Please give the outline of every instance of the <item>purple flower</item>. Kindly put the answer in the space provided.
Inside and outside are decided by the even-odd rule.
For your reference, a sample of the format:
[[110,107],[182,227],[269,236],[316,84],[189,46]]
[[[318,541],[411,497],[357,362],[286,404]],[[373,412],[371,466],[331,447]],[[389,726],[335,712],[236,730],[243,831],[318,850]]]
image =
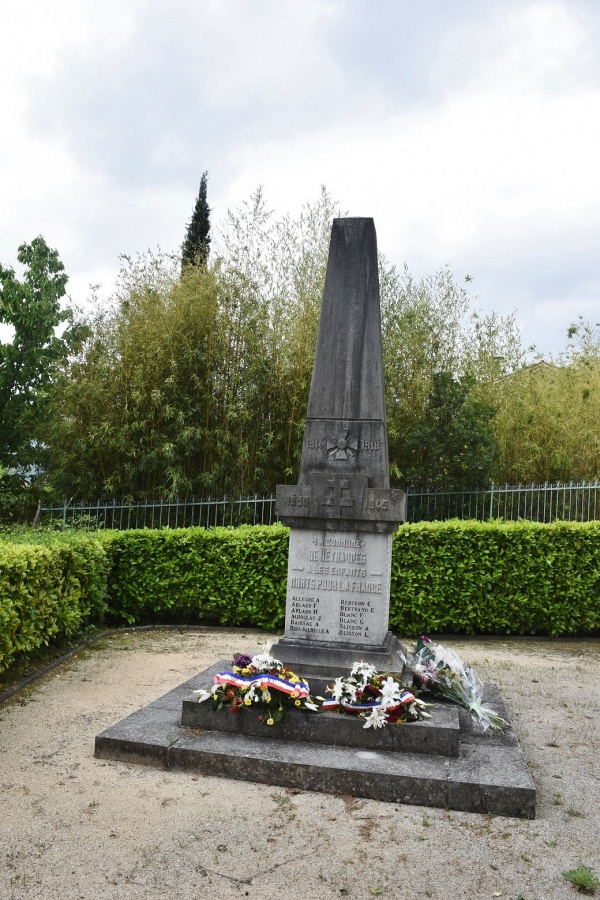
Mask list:
[[239,654],[234,657],[234,665],[241,668],[246,668],[251,664],[252,660],[252,656],[245,654]]

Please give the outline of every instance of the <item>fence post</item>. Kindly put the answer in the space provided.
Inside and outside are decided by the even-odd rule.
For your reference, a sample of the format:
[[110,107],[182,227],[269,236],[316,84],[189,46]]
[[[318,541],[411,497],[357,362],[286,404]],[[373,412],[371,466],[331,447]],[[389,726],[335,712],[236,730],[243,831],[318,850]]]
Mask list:
[[493,517],[493,502],[494,488],[494,484],[492,481],[490,492],[490,507],[489,518],[492,519]]

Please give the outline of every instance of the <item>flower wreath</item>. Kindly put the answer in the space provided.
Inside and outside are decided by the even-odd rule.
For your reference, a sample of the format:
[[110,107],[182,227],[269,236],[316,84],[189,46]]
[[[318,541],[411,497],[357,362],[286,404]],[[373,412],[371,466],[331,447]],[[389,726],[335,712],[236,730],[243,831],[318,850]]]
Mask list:
[[399,724],[431,717],[424,708],[430,705],[417,698],[415,692],[403,688],[399,682],[397,673],[378,673],[374,665],[361,661],[354,664],[349,677],[339,677],[327,690],[332,695],[332,699],[325,699],[322,704],[322,710],[338,710],[365,718],[364,728],[379,728],[391,723]]
[[202,702],[212,697],[214,708],[220,710],[226,705],[233,714],[247,708],[259,709],[258,719],[272,725],[284,717],[288,707],[306,709],[318,713],[319,707],[311,696],[308,683],[270,655],[271,643],[267,642],[264,646],[262,653],[252,656],[245,654],[237,654],[234,658],[231,670],[215,674],[213,689],[194,691],[198,698],[198,702]]

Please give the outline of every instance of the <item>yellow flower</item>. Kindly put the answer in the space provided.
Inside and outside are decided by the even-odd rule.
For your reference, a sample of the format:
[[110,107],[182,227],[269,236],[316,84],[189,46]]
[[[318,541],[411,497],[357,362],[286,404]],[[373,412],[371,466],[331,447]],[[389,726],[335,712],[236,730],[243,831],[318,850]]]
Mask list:
[[217,700],[218,698],[217,694],[215,694],[217,693],[213,694],[213,700]]
[[244,702],[245,705],[251,705],[251,701],[250,697],[245,697]]
[[291,698],[294,699],[299,696],[296,690],[294,690],[290,695]]
[[298,699],[296,699],[295,702],[295,706],[299,707],[300,705],[301,707],[301,701]]
[[274,721],[272,717],[269,717],[267,720],[267,725],[271,725],[271,727],[274,723]]

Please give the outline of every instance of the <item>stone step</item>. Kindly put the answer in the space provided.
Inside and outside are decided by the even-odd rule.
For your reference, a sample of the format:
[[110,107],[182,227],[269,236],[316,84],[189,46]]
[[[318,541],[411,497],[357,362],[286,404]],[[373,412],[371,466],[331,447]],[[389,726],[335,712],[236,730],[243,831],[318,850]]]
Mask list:
[[535,788],[518,748],[491,743],[487,746],[468,745],[458,758],[446,758],[434,755],[358,749],[201,731],[180,726],[174,711],[154,706],[139,711],[96,737],[95,754],[96,758],[160,765],[165,768],[187,770],[207,776],[218,776],[304,790],[337,793],[389,802],[437,807],[473,812],[531,818],[535,817]]
[[314,686],[313,681],[321,678],[331,680],[339,676],[347,676],[354,664],[361,659],[374,665],[379,673],[389,672],[402,673],[406,654],[406,648],[390,630],[380,646],[370,646],[323,642],[319,643],[291,639],[284,636],[272,647],[271,654],[299,675],[309,679],[313,695],[321,689]]
[[[200,703],[191,695],[182,700],[182,724],[187,727],[230,734],[239,734],[285,740],[369,749],[373,748],[399,752],[413,752],[458,756],[460,729],[458,708],[445,703],[434,702],[430,711],[432,718],[417,722],[386,726],[378,729],[364,728],[364,720],[347,714],[332,712],[312,713],[308,711],[290,709],[285,719],[271,726],[259,721],[257,712],[249,708],[233,714],[227,709],[215,710],[210,699]],[[223,660],[207,669],[193,680],[194,686],[191,690],[212,688],[214,673],[231,669],[231,663]],[[311,677],[309,684],[314,695],[320,693],[324,696],[327,681]]]
[[210,699],[202,703],[192,700],[184,700],[182,706],[182,726],[226,734],[237,734],[278,740],[400,752],[414,752],[458,757],[460,729],[458,710],[454,707],[437,703],[432,710],[432,719],[398,725],[388,725],[380,729],[364,728],[364,720],[344,713],[328,712],[315,713],[299,710],[290,710],[285,719],[270,726],[259,720],[257,712],[251,708],[233,714],[227,709],[215,710]]

